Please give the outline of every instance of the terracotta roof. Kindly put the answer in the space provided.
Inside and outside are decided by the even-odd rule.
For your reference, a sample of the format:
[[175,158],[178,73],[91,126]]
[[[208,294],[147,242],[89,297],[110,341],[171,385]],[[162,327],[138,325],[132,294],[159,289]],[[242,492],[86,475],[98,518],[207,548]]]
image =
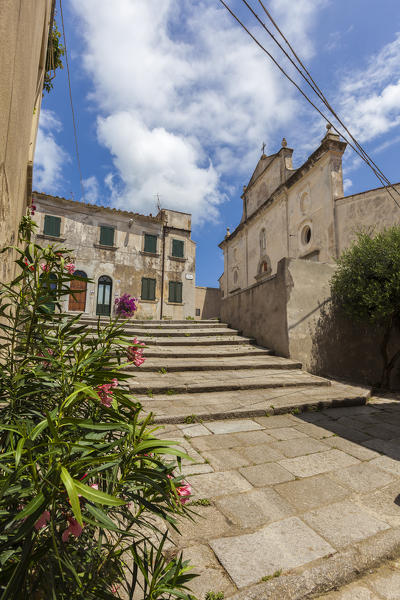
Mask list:
[[[132,212],[104,206],[93,204],[86,203],[58,196],[50,195],[35,191],[32,192],[32,197],[36,197],[39,199],[59,200],[67,203],[72,205],[77,208],[79,207],[83,207],[91,209],[99,209],[110,212],[114,214],[118,214],[125,215],[128,217],[140,217],[143,219],[150,220],[156,222],[162,222],[162,217],[157,215],[157,216],[144,215],[140,213]],[[164,210],[169,210],[167,209],[161,209]]]

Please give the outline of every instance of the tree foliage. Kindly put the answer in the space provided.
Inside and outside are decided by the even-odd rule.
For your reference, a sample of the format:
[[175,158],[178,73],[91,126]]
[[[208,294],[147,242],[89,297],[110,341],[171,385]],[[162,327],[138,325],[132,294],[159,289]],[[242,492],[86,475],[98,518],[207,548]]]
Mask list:
[[354,244],[342,254],[338,261],[338,267],[331,281],[332,300],[351,318],[360,322],[375,324],[381,326],[384,332],[381,349],[384,365],[382,380],[383,385],[389,385],[390,374],[399,356],[397,352],[391,357],[388,356],[388,347],[393,330],[399,327],[400,321],[400,226],[394,226],[374,235],[366,232],[360,232]]
[[57,69],[63,69],[62,57],[65,55],[65,48],[62,44],[61,39],[61,34],[59,31],[55,20],[54,19],[52,28],[49,34],[48,46],[47,50],[45,72],[43,90],[49,93],[53,87],[53,80],[55,77]]

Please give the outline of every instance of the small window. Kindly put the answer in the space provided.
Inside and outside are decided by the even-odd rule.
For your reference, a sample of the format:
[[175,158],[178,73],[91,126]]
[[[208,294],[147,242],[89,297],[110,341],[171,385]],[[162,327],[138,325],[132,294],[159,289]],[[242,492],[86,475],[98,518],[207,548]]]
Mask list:
[[195,316],[200,316],[201,312],[200,308],[196,308],[195,311]]
[[156,280],[151,278],[142,278],[142,282],[141,297],[142,300],[155,300],[155,296]]
[[100,245],[111,246],[115,245],[114,244],[114,228],[105,226],[100,226]]
[[304,246],[309,244],[311,240],[312,234],[310,226],[306,225],[303,229],[301,233],[301,240]]
[[173,239],[172,242],[172,256],[182,258],[184,257],[184,242],[181,240]]
[[169,284],[169,302],[182,303],[182,284],[183,283],[179,282],[170,281]]
[[157,236],[148,234],[144,234],[144,252],[155,253],[157,252]]
[[60,232],[61,218],[55,216],[45,215],[44,222],[44,234],[47,235],[55,237],[59,237],[60,236]]

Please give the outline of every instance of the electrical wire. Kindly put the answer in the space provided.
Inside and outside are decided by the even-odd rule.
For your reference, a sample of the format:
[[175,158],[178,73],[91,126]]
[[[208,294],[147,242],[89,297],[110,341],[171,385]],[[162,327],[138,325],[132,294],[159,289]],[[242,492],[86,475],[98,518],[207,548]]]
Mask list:
[[65,53],[65,59],[67,70],[67,75],[70,101],[74,134],[76,154],[79,173],[81,189],[82,197],[82,201],[84,201],[85,193],[84,195],[84,190],[82,174],[78,145],[77,129],[74,109],[72,95],[71,82],[69,66],[68,58],[67,45],[66,40],[64,23],[62,5],[62,0],[59,0],[61,20],[62,26],[64,43]]
[[[287,79],[291,82],[306,100],[320,115],[346,142],[367,165],[369,166],[395,203],[400,209],[400,205],[391,193],[387,186],[392,187],[396,193],[400,195],[399,191],[395,188],[379,169],[375,168],[373,161],[370,161],[367,156],[364,156],[364,150],[359,150],[357,145],[352,144],[330,121],[294,80],[284,69],[273,56],[250,31],[239,18],[231,9],[224,0],[218,0],[260,48],[270,59]],[[322,101],[324,101],[320,95],[318,87],[310,76],[311,83],[288,55],[273,35],[267,28],[252,8],[248,4],[246,0],[242,0],[257,19],[263,26],[296,68]],[[299,60],[288,42],[287,42],[296,58]],[[303,64],[306,73],[308,73]],[[328,105],[327,108],[331,110]]]
[[302,72],[269,30],[248,4],[246,0],[242,0],[248,7],[263,27],[274,40],[305,80],[344,129],[357,147],[371,165],[373,165],[378,172],[387,183],[387,185],[391,187],[400,195],[400,193],[391,183],[378,166],[352,134],[333,108],[301,60],[296,53],[294,49],[280,29],[276,22],[261,0],[258,1],[265,13],[285,42],[291,51],[304,73]]

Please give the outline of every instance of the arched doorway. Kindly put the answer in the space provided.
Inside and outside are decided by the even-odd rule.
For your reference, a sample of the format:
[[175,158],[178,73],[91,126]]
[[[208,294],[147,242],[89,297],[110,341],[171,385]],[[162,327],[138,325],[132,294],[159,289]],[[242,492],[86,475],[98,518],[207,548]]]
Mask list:
[[96,314],[100,316],[102,315],[109,316],[111,312],[111,301],[112,283],[112,279],[109,277],[104,275],[99,278],[98,283],[97,305],[96,310]]
[[71,280],[70,284],[70,288],[71,292],[69,296],[69,302],[68,311],[75,311],[84,312],[86,305],[87,283],[87,274],[82,271],[75,271],[73,274],[85,279],[83,280]]

